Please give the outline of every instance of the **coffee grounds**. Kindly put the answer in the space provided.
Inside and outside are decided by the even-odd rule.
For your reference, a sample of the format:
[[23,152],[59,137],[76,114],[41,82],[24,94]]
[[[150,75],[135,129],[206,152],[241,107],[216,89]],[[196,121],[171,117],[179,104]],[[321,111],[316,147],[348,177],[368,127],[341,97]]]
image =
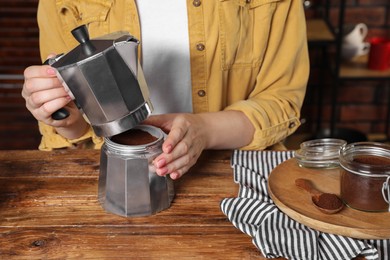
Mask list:
[[138,129],[131,129],[123,133],[116,135],[111,138],[111,142],[112,141],[119,144],[128,145],[142,145],[151,143],[157,140],[157,138],[149,133],[145,131]]
[[[341,196],[346,203],[353,208],[368,211],[387,211],[389,206],[387,202],[384,199],[382,193],[382,186],[387,177],[384,173],[383,178],[379,177],[370,177],[358,175],[342,168],[340,177],[341,183]],[[368,156],[357,156],[353,158],[353,162],[362,163],[362,164],[379,166],[381,165],[386,166],[390,165],[390,159],[388,158],[377,156]]]
[[324,193],[320,195],[317,202],[316,201],[317,206],[318,206],[325,209],[332,210],[340,208],[342,206],[342,202],[338,197],[337,195],[329,193]]
[[358,156],[352,159],[354,160],[352,161],[356,162],[371,165],[384,165],[382,166],[390,165],[390,159],[388,158],[376,156]]

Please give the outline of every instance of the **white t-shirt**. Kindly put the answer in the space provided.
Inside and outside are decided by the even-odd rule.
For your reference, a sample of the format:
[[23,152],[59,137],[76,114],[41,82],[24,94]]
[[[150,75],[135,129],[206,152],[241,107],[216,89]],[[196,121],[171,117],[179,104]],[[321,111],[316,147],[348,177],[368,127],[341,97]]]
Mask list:
[[163,1],[137,0],[137,6],[140,17],[141,29],[142,65],[146,81],[149,88],[151,101],[154,108],[153,114],[158,114],[178,112],[192,112],[191,81],[189,50],[188,21],[186,1]]

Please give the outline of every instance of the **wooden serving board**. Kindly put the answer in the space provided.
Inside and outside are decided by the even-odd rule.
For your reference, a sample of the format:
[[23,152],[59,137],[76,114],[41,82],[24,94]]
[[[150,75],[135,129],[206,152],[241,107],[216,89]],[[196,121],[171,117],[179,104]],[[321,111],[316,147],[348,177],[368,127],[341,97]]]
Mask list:
[[295,180],[298,178],[305,178],[311,180],[316,188],[323,192],[328,192],[340,195],[339,174],[339,169],[322,169],[304,168],[299,166],[295,158],[291,158],[276,167],[269,176],[268,185],[269,194],[278,208],[290,217],[300,223],[319,231],[361,239],[390,239],[390,212],[365,212],[353,209],[346,206],[338,213],[331,215],[324,214],[314,207],[311,201],[311,197],[309,193],[295,186]]

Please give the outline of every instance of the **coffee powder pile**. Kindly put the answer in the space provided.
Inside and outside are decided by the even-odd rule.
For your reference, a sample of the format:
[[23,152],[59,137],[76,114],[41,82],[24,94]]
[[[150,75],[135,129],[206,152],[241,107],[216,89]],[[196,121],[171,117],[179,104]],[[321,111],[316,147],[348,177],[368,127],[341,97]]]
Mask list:
[[131,129],[123,133],[116,135],[111,138],[111,142],[112,141],[118,144],[129,145],[143,145],[151,143],[157,140],[157,138],[149,133],[145,131],[138,129]]
[[382,166],[390,165],[390,159],[388,158],[377,156],[358,156],[354,158],[353,161],[356,162],[369,165],[384,165]]
[[325,193],[320,195],[316,204],[320,207],[324,209],[332,210],[339,209],[342,205],[343,204],[341,200],[336,196],[338,195],[327,193]]

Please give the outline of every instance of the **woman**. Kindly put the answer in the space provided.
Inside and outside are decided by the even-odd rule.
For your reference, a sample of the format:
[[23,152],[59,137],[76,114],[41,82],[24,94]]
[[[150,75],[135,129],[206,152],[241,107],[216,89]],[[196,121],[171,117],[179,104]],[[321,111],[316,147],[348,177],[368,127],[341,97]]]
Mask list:
[[[263,149],[281,141],[296,130],[299,125],[300,110],[304,98],[309,71],[304,11],[301,0],[198,0],[169,3],[165,1],[140,1],[86,0],[82,1],[59,0],[55,1],[39,1],[38,20],[40,35],[41,59],[46,60],[52,53],[66,53],[78,44],[70,33],[72,29],[82,24],[87,24],[91,38],[117,31],[127,31],[141,41],[141,61],[151,94],[151,100],[157,111],[144,122],[161,128],[169,133],[163,145],[163,153],[154,160],[157,173],[162,176],[168,174],[174,179],[180,178],[197,160],[204,149]],[[57,78],[54,69],[47,65],[30,67],[25,70],[25,82],[22,92],[27,107],[38,121],[42,135],[41,150],[78,146],[90,142],[94,148],[100,148],[103,140],[96,136],[73,103]],[[70,112],[70,116],[64,120],[53,120],[50,115],[65,105]]]

